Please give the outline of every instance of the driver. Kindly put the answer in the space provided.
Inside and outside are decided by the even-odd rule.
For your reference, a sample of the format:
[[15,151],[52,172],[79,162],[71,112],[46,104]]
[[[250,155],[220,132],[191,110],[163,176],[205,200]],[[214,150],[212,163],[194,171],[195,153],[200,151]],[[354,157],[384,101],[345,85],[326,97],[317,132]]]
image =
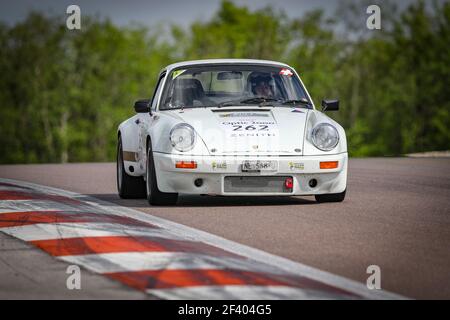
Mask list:
[[267,75],[259,75],[252,79],[252,90],[253,94],[259,97],[269,98],[273,98],[274,94],[273,89],[271,85],[271,79],[270,75],[266,74]]

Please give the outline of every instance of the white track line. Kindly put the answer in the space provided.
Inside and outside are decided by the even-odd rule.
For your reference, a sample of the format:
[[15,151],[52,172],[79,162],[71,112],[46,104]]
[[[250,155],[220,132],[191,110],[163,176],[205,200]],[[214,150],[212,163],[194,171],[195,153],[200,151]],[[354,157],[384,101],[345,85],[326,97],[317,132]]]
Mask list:
[[169,233],[158,228],[145,227],[124,225],[119,223],[100,223],[95,222],[77,223],[68,222],[70,223],[44,223],[0,228],[1,231],[25,241],[49,240],[85,237],[125,236],[147,236],[163,238],[175,240],[182,240],[184,239],[174,234]]
[[119,253],[111,253],[63,256],[59,257],[60,259],[70,263],[79,265],[98,273],[106,273],[151,270],[173,270],[210,269],[231,269],[285,275],[287,274],[279,269],[266,264],[260,264],[254,261],[248,259],[229,257],[218,257],[202,254],[179,252],[123,252]]
[[49,200],[0,200],[0,214],[4,213],[17,212],[45,211],[83,211],[82,207],[77,207],[73,205],[58,202]]
[[277,299],[288,300],[294,300],[298,299],[304,300],[309,299],[313,300],[322,299],[333,299],[352,298],[319,291],[302,289],[283,286],[269,286],[230,285],[226,286],[204,286],[182,287],[166,289],[147,289],[146,292],[159,298],[163,299],[180,300],[178,299],[188,300],[194,298],[201,300],[221,299],[226,300],[273,300]]
[[288,273],[306,277],[353,293],[368,299],[406,299],[406,297],[383,290],[369,290],[365,284],[339,276],[281,257],[244,245],[234,242],[212,234],[142,212],[88,196],[64,190],[16,180],[0,178],[0,182],[5,182],[29,187],[44,192],[73,198],[81,200],[92,206],[109,213],[115,215],[128,217],[155,225],[170,231],[172,234],[176,234],[182,236],[187,240],[193,240],[203,242],[265,264],[269,264]]
[[0,185],[0,191],[11,191],[22,192],[31,193],[34,191],[32,190],[31,190],[23,188],[11,186],[8,186]]

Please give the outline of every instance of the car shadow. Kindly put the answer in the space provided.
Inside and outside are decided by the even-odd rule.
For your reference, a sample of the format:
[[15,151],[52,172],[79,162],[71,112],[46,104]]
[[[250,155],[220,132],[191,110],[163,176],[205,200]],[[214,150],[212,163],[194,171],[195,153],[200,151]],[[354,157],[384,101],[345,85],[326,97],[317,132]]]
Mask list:
[[133,207],[141,207],[145,208],[152,207],[222,207],[255,206],[305,205],[317,204],[316,200],[301,197],[271,196],[250,197],[248,196],[234,196],[230,197],[220,196],[210,196],[206,195],[202,196],[194,195],[180,195],[176,204],[168,206],[151,206],[146,199],[122,199],[116,194],[85,194],[85,196],[93,197],[102,200],[107,201],[118,206]]

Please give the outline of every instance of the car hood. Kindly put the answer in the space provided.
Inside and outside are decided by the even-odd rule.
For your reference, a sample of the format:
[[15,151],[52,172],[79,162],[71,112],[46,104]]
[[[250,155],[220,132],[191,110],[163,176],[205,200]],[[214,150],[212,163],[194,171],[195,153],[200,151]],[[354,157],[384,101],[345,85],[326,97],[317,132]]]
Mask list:
[[276,107],[241,107],[213,108],[195,108],[170,111],[174,116],[191,125],[205,144],[210,154],[217,155],[302,155],[306,121],[309,110],[304,108]]

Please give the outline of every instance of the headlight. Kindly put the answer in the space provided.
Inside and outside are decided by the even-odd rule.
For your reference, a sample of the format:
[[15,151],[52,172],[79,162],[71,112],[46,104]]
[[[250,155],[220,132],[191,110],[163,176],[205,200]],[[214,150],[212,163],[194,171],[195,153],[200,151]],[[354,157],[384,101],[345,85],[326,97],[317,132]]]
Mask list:
[[322,123],[315,126],[312,131],[312,141],[315,146],[319,149],[323,151],[329,151],[333,149],[338,144],[339,140],[339,135],[337,129],[333,125],[326,123]]
[[185,123],[181,123],[174,126],[170,132],[170,140],[173,147],[179,151],[183,152],[191,150],[195,144],[196,136],[193,127]]

